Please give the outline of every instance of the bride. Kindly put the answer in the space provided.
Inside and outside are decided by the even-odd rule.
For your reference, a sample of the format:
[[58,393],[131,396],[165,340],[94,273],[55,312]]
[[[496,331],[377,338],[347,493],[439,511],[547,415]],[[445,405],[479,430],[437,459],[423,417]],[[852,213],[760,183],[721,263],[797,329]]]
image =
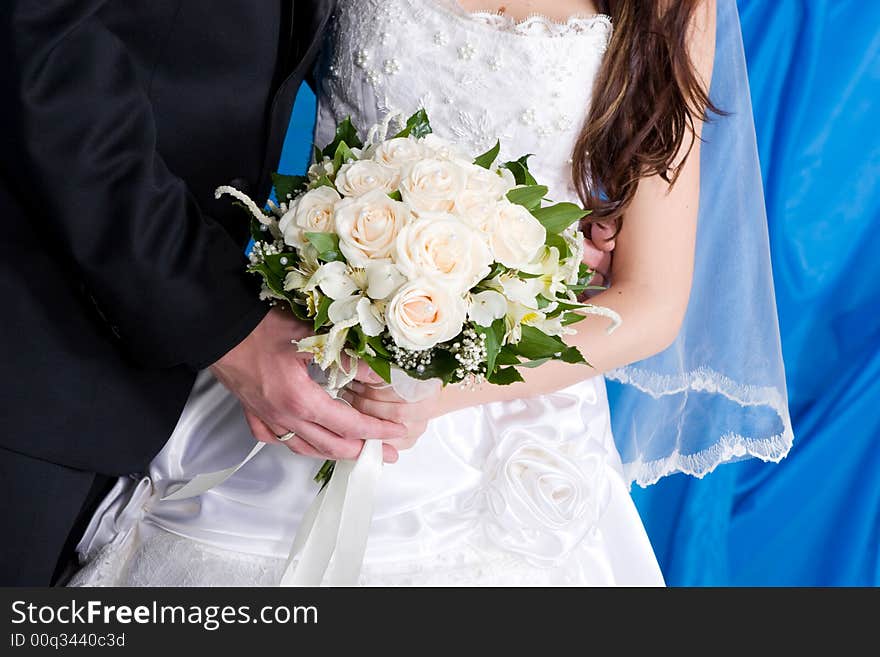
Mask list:
[[[601,318],[587,319],[569,339],[584,351],[593,368],[549,364],[523,372],[525,383],[472,390],[449,387],[423,403],[404,403],[390,390],[355,381],[342,396],[363,413],[407,424],[415,439],[381,478],[361,578],[363,585],[663,585],[662,574],[628,491],[631,481],[647,484],[674,470],[702,475],[721,462],[750,455],[778,461],[790,443],[763,214],[750,120],[747,97],[734,0],[643,3],[630,0],[510,0],[488,12],[482,0],[339,0],[319,69],[316,143],[328,143],[338,121],[350,115],[358,127],[376,124],[392,113],[427,109],[436,134],[479,153],[501,138],[503,157],[534,153],[529,165],[556,201],[580,201],[605,225],[620,225],[613,243],[593,235],[601,250],[614,247],[613,285],[594,299],[624,317],[622,328],[609,337]],[[209,370],[201,373],[173,435],[142,480],[121,479],[96,513],[77,549],[84,565],[71,584],[143,586],[276,585],[298,527],[317,490],[313,477],[320,463],[275,441],[229,480],[193,500],[161,500],[170,488],[198,474],[229,466],[252,448],[253,434],[237,400]],[[627,384],[614,438],[603,372]],[[734,170],[738,157],[749,165]]]

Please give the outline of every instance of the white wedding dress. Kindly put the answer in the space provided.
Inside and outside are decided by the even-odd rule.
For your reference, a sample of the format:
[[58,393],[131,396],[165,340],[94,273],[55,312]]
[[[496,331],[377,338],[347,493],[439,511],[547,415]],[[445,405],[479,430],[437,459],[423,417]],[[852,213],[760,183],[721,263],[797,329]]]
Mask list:
[[[469,408],[432,421],[417,445],[382,473],[361,579],[363,585],[663,585],[661,573],[628,489],[612,436],[603,377],[596,377],[552,395]],[[530,162],[535,176],[550,187],[553,200],[576,199],[570,184],[571,151],[590,104],[591,86],[611,34],[610,20],[600,15],[556,23],[536,16],[520,24],[489,13],[465,14],[456,4],[435,0],[342,0],[334,18],[327,57],[321,68],[316,143],[330,142],[336,122],[350,115],[362,129],[379,122],[390,113],[427,108],[435,132],[478,154],[501,139],[505,158],[535,153]],[[75,585],[174,586],[277,585],[302,515],[318,491],[313,477],[321,462],[293,454],[283,446],[268,446],[231,479],[195,499],[161,502],[170,485],[235,464],[251,450],[253,441],[236,399],[205,371],[199,377],[175,431],[143,480],[121,479],[99,509],[78,548],[85,567],[71,581]]]

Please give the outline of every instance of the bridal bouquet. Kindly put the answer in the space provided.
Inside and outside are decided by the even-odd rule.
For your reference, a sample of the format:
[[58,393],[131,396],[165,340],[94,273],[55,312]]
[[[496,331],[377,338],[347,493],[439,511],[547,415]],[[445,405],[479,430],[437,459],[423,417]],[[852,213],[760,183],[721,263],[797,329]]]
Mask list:
[[[354,377],[362,359],[403,398],[414,401],[425,393],[421,386],[487,383],[505,385],[523,380],[518,367],[535,367],[552,360],[586,365],[583,355],[561,338],[588,313],[607,316],[615,327],[620,320],[613,311],[578,301],[594,272],[582,264],[583,236],[577,225],[589,213],[575,204],[547,202],[548,187],[538,184],[528,169],[528,157],[499,164],[500,143],[475,158],[433,134],[425,110],[409,118],[398,133],[388,136],[391,119],[371,130],[364,143],[348,118],[337,127],[334,142],[315,152],[307,177],[274,175],[275,200],[264,210],[236,188],[220,187],[216,196],[231,195],[252,215],[253,246],[249,270],[263,277],[262,297],[288,306],[297,317],[314,325],[314,335],[295,342],[300,351],[311,353],[326,378],[325,387],[333,396]],[[381,444],[368,440],[357,462],[326,462],[315,479],[324,485],[299,530],[282,584],[355,583],[363,553],[381,459]],[[236,468],[202,477],[183,492],[190,496],[234,473]]]
[[388,138],[376,138],[381,128],[374,128],[365,145],[349,119],[339,125],[333,142],[316,153],[307,177],[273,175],[276,202],[266,212],[238,190],[222,186],[216,193],[235,196],[252,213],[254,241],[249,270],[263,277],[263,297],[286,304],[298,318],[313,323],[315,335],[296,342],[301,351],[312,353],[317,364],[327,373],[331,388],[340,388],[354,377],[358,360],[363,360],[388,383],[394,366],[417,380],[438,379],[444,384],[481,381],[504,385],[523,380],[516,367],[534,367],[551,360],[586,364],[577,348],[566,345],[562,338],[587,312],[617,318],[610,310],[578,302],[593,272],[581,263],[583,239],[577,223],[589,213],[572,203],[544,204],[548,189],[531,177],[526,158],[498,164],[499,145],[473,159],[432,133],[427,114],[422,110],[408,119],[402,131]]

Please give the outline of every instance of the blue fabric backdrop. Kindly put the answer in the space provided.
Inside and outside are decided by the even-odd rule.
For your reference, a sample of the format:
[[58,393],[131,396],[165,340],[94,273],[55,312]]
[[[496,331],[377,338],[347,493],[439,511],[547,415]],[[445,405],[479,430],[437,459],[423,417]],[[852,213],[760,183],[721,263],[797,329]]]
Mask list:
[[[796,443],[791,456],[778,466],[747,462],[723,467],[701,481],[677,475],[634,495],[670,585],[880,585],[880,320],[880,74],[880,3],[851,0],[739,0],[767,200],[776,289]],[[280,169],[298,173],[308,156],[315,98],[306,90],[297,102]]]
[[880,585],[880,304],[880,49],[880,3],[833,0],[739,0],[767,200],[775,280],[795,439],[792,455],[779,466],[749,462],[723,467],[702,481],[676,477],[635,495],[670,585]]

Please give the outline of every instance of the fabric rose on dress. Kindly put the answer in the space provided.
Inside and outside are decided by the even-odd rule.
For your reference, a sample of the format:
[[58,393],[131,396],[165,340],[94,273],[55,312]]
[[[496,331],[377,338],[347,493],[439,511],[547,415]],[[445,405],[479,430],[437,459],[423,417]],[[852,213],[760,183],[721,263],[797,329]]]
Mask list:
[[416,351],[425,350],[452,339],[462,331],[467,311],[466,303],[460,295],[452,294],[442,285],[423,279],[417,279],[400,288],[388,304],[385,318],[390,335],[399,347]]
[[341,194],[346,197],[361,196],[373,190],[381,190],[387,194],[395,191],[400,174],[395,170],[370,160],[360,160],[342,165],[337,174],[335,182],[336,187]]
[[525,207],[508,202],[502,202],[492,217],[490,224],[490,239],[495,259],[510,269],[524,269],[539,256],[546,241],[546,229]]
[[334,206],[342,197],[331,187],[323,186],[308,192],[291,203],[290,207],[280,220],[279,225],[285,243],[301,250],[305,245],[305,232],[334,232]]
[[437,159],[424,159],[411,164],[404,168],[400,184],[400,190],[403,199],[415,213],[440,212],[450,212],[454,209],[455,200],[464,189],[466,182],[465,172],[460,165],[452,161]]
[[522,555],[529,561],[541,566],[553,565],[570,553],[597,524],[610,499],[610,483],[607,478],[604,448],[592,441],[557,443],[540,440],[521,430],[511,430],[497,445],[487,462],[486,496],[491,520],[487,528],[488,537],[502,548]]
[[384,259],[390,256],[399,232],[412,219],[409,207],[405,204],[394,200],[381,190],[374,190],[359,198],[346,198],[338,202],[335,208],[336,231],[340,241],[340,249],[350,264],[355,267],[363,267],[372,259]]
[[411,222],[402,229],[396,240],[393,258],[402,272],[411,280],[424,276],[448,287],[450,292],[464,294],[489,274],[492,257],[488,247],[481,237],[470,227],[452,215],[444,214],[430,214]]

